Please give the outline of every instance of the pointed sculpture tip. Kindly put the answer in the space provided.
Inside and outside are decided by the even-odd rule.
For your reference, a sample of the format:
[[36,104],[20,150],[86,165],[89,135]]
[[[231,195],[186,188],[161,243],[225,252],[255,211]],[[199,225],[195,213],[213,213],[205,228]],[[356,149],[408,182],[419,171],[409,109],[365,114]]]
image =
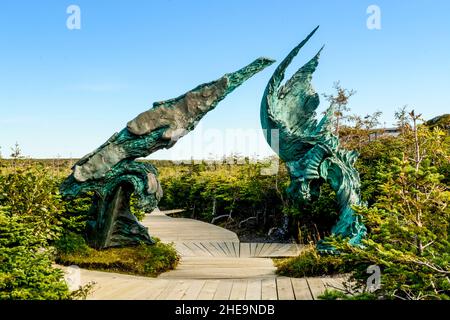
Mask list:
[[305,40],[302,41],[303,44],[307,42],[316,32],[319,29],[320,25],[319,25],[315,27],[305,39]]
[[277,61],[276,60],[266,57],[260,57],[256,59],[255,62],[260,62],[262,64],[267,66],[272,64]]
[[273,64],[276,60],[266,57],[260,57],[251,62],[250,64],[240,70],[250,70],[255,73],[256,73]]
[[231,74],[241,73],[239,74],[248,74],[252,75],[262,70],[268,66],[276,62],[276,60],[266,57],[259,57],[249,64],[241,69]]
[[304,41],[306,42],[315,34],[318,29],[319,29],[320,25],[317,25],[308,35]]
[[276,61],[272,59],[265,57],[260,57],[255,60],[246,66],[235,72],[226,75],[229,80],[229,86],[230,90],[232,90],[257,73],[261,71]]
[[323,45],[317,53],[316,56],[320,56],[321,53],[325,47],[325,45]]

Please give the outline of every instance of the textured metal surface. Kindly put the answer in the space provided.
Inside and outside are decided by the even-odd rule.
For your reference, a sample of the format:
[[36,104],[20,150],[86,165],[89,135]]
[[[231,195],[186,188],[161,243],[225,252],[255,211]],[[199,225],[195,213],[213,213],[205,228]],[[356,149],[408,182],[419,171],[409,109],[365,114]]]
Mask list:
[[[266,134],[266,140],[271,145],[277,145],[274,149],[286,164],[291,178],[291,182],[287,190],[293,200],[311,200],[311,196],[318,195],[321,182],[328,181],[336,193],[340,211],[338,223],[332,228],[332,233],[349,239],[350,244],[359,244],[366,233],[366,228],[352,208],[353,205],[361,205],[359,175],[354,165],[358,155],[356,151],[348,151],[339,146],[339,138],[332,134],[331,123],[334,112],[332,105],[318,124],[316,117],[316,110],[320,102],[319,96],[314,90],[311,84],[312,76],[318,65],[320,51],[308,62],[303,66],[283,85],[281,84],[284,78],[285,71],[293,59],[316,31],[317,27],[308,37],[292,50],[277,68],[269,81],[263,96],[261,106],[261,124],[263,129],[270,130],[278,130],[278,135]],[[322,250],[333,250],[319,243],[318,248]],[[273,136],[279,136],[279,142],[271,141]]]
[[137,198],[138,207],[149,212],[155,208],[162,195],[161,187],[157,178],[158,172],[151,164],[133,161],[137,158],[144,157],[160,149],[172,147],[179,139],[193,129],[198,121],[208,112],[214,109],[218,103],[236,88],[256,73],[275,62],[266,58],[260,58],[245,67],[233,73],[227,74],[215,81],[200,85],[175,99],[155,103],[151,109],[139,115],[127,124],[126,128],[115,134],[101,146],[78,161],[73,168],[73,172],[63,183],[60,188],[62,194],[66,197],[77,197],[90,191],[94,193],[93,204],[91,210],[92,221],[88,224],[88,239],[90,244],[97,248],[135,244],[140,242],[153,243],[146,228],[138,222],[130,212],[129,203],[132,192]]

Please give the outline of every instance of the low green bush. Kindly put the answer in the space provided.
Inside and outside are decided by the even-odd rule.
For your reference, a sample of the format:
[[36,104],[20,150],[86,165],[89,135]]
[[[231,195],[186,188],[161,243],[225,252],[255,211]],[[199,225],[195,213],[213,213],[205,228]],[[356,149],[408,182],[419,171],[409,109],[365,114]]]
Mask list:
[[355,295],[350,295],[342,291],[326,289],[323,294],[319,295],[319,299],[328,300],[375,300],[378,298],[374,294],[367,292],[360,293]]
[[63,271],[52,268],[51,251],[48,243],[56,239],[62,229],[58,217],[64,209],[56,189],[57,182],[41,167],[21,166],[0,175],[0,299],[69,299],[70,295],[66,284],[63,280]]
[[69,255],[70,254],[76,254],[82,256],[88,255],[90,249],[85,240],[81,235],[71,232],[67,232],[62,235],[54,244],[59,254]]
[[71,233],[66,232],[60,237],[65,227],[71,224],[63,216],[67,203],[62,201],[58,191],[59,179],[52,175],[49,169],[40,164],[22,163],[13,167],[0,168],[0,299],[27,300],[33,300],[76,299],[85,298],[90,290],[90,286],[81,287],[78,291],[70,292],[64,280],[64,274],[62,270],[53,267],[54,259],[54,248],[50,245],[56,242],[60,244],[65,243],[66,250],[73,250],[80,242],[72,242],[74,239]]
[[42,241],[51,241],[57,238],[62,230],[62,225],[59,218],[64,210],[64,206],[58,191],[58,186],[59,180],[55,178],[43,167],[38,165],[34,166],[22,166],[15,171],[4,174],[0,174],[0,205],[7,209],[4,214],[8,217],[16,217],[18,221],[29,225],[34,235],[42,239]]
[[301,252],[298,256],[284,259],[276,259],[275,264],[277,268],[277,274],[284,276],[302,278],[300,277],[318,276],[340,274],[351,271],[351,265],[347,264],[339,255],[320,255],[315,248],[311,246]]
[[63,272],[58,269],[52,268],[52,262],[50,252],[43,241],[39,234],[34,234],[34,229],[17,217],[6,217],[4,209],[0,209],[0,299],[27,300],[49,300],[70,299],[71,297],[67,285],[63,279]]
[[[172,244],[165,244],[159,241],[152,245],[142,244],[134,247],[114,248],[110,248],[102,250],[98,250],[88,247],[81,237],[72,234],[65,237],[64,240],[57,243],[57,255],[56,262],[65,265],[76,265],[83,268],[95,270],[141,275],[155,277],[161,273],[175,268],[179,260],[179,257]],[[75,240],[73,245],[66,242],[71,239]]]
[[[86,224],[89,218],[90,210],[92,203],[92,198],[93,194],[90,193],[83,196],[72,199],[63,199],[63,214],[60,215],[59,218],[62,228],[66,232],[81,233],[86,230]],[[62,178],[60,181],[62,182]]]

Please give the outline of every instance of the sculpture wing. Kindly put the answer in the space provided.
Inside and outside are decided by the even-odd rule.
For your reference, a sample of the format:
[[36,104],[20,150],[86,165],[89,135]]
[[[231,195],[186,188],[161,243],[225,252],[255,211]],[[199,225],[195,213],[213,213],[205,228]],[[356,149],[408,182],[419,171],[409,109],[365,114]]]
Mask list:
[[[279,131],[280,146],[279,150],[275,150],[283,160],[288,161],[293,158],[297,158],[298,153],[304,153],[308,146],[308,141],[312,139],[318,129],[315,111],[319,105],[319,95],[316,93],[311,84],[312,75],[317,68],[320,53],[322,49],[308,62],[303,66],[283,85],[280,85],[284,78],[286,69],[300,50],[308,41],[316,31],[317,27],[298,45],[294,48],[280,64],[277,68],[269,81],[264,94],[261,105],[261,122],[263,129],[269,130],[278,129]],[[276,143],[272,141],[272,135],[267,134],[266,139],[271,146]]]

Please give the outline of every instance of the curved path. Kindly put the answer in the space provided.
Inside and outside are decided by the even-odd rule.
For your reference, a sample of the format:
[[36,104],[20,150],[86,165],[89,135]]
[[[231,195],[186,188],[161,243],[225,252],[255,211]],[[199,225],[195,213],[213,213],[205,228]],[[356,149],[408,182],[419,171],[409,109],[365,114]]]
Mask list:
[[150,234],[167,243],[173,242],[181,257],[180,262],[176,269],[162,274],[158,278],[153,278],[87,270],[81,269],[81,284],[95,282],[94,290],[88,299],[167,299],[208,300],[215,299],[226,300],[230,299],[265,300],[277,299],[288,300],[298,299],[307,300],[315,299],[328,287],[342,287],[342,278],[325,277],[321,278],[290,278],[277,276],[271,257],[296,256],[302,248],[296,244],[252,243],[240,243],[235,233],[214,225],[190,219],[168,217],[164,212],[156,211],[144,218],[143,224],[149,228]]

